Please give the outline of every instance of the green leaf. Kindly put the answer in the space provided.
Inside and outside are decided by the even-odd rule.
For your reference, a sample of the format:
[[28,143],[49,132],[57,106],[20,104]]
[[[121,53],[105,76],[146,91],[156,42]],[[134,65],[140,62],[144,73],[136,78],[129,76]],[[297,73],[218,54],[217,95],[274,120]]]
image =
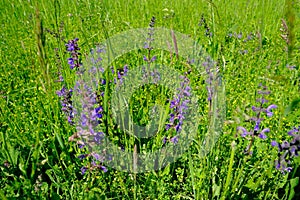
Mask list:
[[290,186],[291,186],[288,200],[292,200],[295,194],[295,190],[294,189],[299,183],[299,177],[297,177],[290,180]]
[[284,113],[285,116],[289,114],[293,111],[300,107],[300,98],[296,99],[295,98],[285,110]]

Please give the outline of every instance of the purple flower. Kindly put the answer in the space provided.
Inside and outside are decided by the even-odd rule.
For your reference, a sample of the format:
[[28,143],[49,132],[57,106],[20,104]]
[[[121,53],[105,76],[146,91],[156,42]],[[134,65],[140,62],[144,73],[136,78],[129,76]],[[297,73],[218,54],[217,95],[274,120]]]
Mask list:
[[269,106],[268,106],[266,110],[266,113],[268,117],[272,117],[273,115],[274,114],[270,111],[273,109],[277,108],[277,106],[273,104]]
[[163,144],[166,144],[167,140],[168,140],[167,137],[164,137],[163,140]]
[[265,135],[265,132],[270,132],[270,129],[268,128],[266,128],[264,129],[260,132],[258,136],[260,137],[258,138],[265,139],[268,137]]
[[148,32],[148,36],[146,40],[148,40],[145,43],[144,48],[148,50],[148,54],[143,56],[144,61],[148,62],[149,65],[150,63],[155,61],[156,60],[156,56],[153,56],[151,59],[151,52],[153,48],[151,45],[151,44],[154,40],[153,36],[154,34],[154,28],[155,22],[156,20],[154,16],[151,19],[150,23],[149,24]]
[[175,136],[170,139],[170,140],[173,144],[177,144],[178,142],[178,138],[179,137]]
[[107,172],[108,171],[106,167],[104,166],[100,166],[100,168],[103,172]]
[[150,50],[152,50],[151,43],[154,39],[153,40],[154,31],[154,27],[156,19],[154,16],[151,19],[150,24],[149,22],[148,35],[147,42],[145,44],[144,48]]
[[62,88],[62,89],[57,91],[56,94],[60,97],[67,95],[66,94],[66,89],[64,85]]
[[77,157],[81,160],[83,160],[85,158],[86,158],[87,155],[86,154],[82,154]]
[[300,125],[297,129],[295,126],[292,130],[288,131],[288,135],[293,136],[295,138],[296,138],[300,135],[297,134],[293,134],[295,133],[298,133],[300,130]]
[[95,160],[100,160],[101,158],[101,156],[99,154],[95,153],[92,154],[93,158],[97,159]]
[[168,130],[171,128],[171,124],[166,124],[166,125],[165,129]]
[[295,65],[291,65],[287,64],[286,67],[291,70],[297,69],[296,68],[296,66]]
[[276,141],[272,141],[271,144],[273,147],[276,146],[278,146],[278,143]]
[[98,144],[100,144],[104,137],[104,133],[102,132],[98,132],[94,137],[95,142]]
[[155,56],[153,56],[150,61],[153,62],[158,58]]
[[144,54],[143,59],[144,61],[148,61],[148,59]]
[[238,127],[237,129],[238,131],[242,131],[241,135],[242,137],[246,137],[249,133],[244,127]]
[[84,175],[88,168],[86,167],[82,167],[81,170],[82,175]]
[[86,115],[85,114],[81,114],[81,124],[83,127],[87,126],[87,120],[88,122]]
[[257,119],[255,122],[254,132],[258,132],[260,128],[259,125],[260,127],[261,120]]
[[264,98],[258,98],[257,97],[256,102],[263,104],[264,104],[268,102],[269,101]]

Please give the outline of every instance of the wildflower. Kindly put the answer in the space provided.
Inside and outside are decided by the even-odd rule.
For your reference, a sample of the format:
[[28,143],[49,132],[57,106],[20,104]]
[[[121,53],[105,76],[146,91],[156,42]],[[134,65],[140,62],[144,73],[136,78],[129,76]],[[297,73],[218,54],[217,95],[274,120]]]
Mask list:
[[257,93],[261,95],[261,98],[256,99],[256,102],[260,103],[258,107],[254,106],[252,106],[252,110],[256,113],[256,116],[251,118],[250,121],[253,121],[255,125],[254,124],[254,128],[250,131],[247,131],[247,129],[243,127],[239,126],[237,129],[237,131],[241,132],[241,136],[243,137],[250,136],[251,138],[250,144],[246,148],[245,152],[249,154],[252,146],[254,142],[255,137],[257,137],[264,140],[268,137],[265,133],[270,132],[270,128],[265,128],[261,130],[261,123],[264,119],[261,115],[263,114],[261,113],[266,113],[267,117],[272,117],[273,113],[272,110],[276,108],[277,108],[277,106],[273,104],[270,105],[266,108],[264,108],[264,105],[269,101],[264,98],[265,96],[270,94],[270,91],[267,90],[267,87],[261,85],[258,85],[264,89],[261,90]]
[[73,120],[75,112],[75,111],[72,105],[72,101],[71,99],[73,90],[71,89],[68,90],[64,85],[62,88],[62,89],[57,91],[56,94],[60,97],[62,97],[62,100],[60,101],[62,106],[62,110],[67,117],[68,122],[72,125],[74,124]]
[[241,39],[242,37],[242,33],[241,32],[238,34],[235,33],[236,38]]
[[247,36],[246,40],[245,38],[243,42],[247,42],[255,38],[252,36],[254,36],[252,32],[250,32]]
[[177,144],[178,142],[178,138],[179,137],[175,136],[170,139],[170,140],[173,144]]
[[211,32],[209,27],[203,15],[202,15],[201,19],[198,25],[201,27],[202,25],[204,27],[205,31],[205,36],[210,37],[212,37],[212,32]]
[[300,133],[299,135],[300,129],[300,125],[297,129],[295,126],[292,130],[288,131],[288,135],[293,137],[294,138],[290,141],[291,142],[285,141],[281,144],[275,141],[272,141],[271,144],[273,147],[277,147],[278,149],[278,158],[275,162],[276,169],[280,170],[283,173],[292,171],[292,167],[287,166],[290,164],[291,164],[291,159],[299,156],[300,146]]
[[72,57],[68,58],[68,63],[70,67],[70,69],[78,68],[77,69],[81,66],[81,64],[79,58],[80,54],[81,55],[79,51],[81,49],[78,47],[78,43],[77,43],[79,39],[77,38],[73,39],[75,40],[69,40],[67,44],[65,45],[67,49],[68,52],[70,52],[71,56]]
[[[147,42],[145,42],[145,44],[144,48],[148,50],[148,54],[153,48],[152,46],[151,48],[151,42],[155,39],[153,38],[154,32],[154,27],[156,19],[154,16],[151,19],[150,24],[149,22],[148,35]],[[148,58],[150,61],[149,57]]]
[[87,154],[82,154],[77,157],[81,160],[82,160],[86,158],[87,156]]
[[[155,20],[156,20],[154,16],[151,19],[150,23],[149,24],[148,32],[148,36],[146,40],[144,48],[148,50],[147,56],[145,55],[143,56],[143,60],[147,62],[149,67],[150,63],[154,62],[156,60],[156,56],[151,57],[151,51],[153,50],[153,46],[152,48],[151,44],[154,40],[154,30]],[[148,76],[148,72],[146,76],[147,78]]]
[[98,143],[100,142],[97,134],[98,132],[94,130],[96,126],[100,124],[102,116],[103,116],[103,110],[102,106],[96,105],[98,104],[97,99],[97,95],[92,91],[93,90],[83,83],[79,82],[77,82],[74,89],[79,92],[83,99],[81,116],[80,120],[82,128],[80,129],[79,130],[79,135],[81,135],[86,136],[87,132],[92,136],[94,137],[94,141]]
[[84,175],[88,168],[86,167],[82,167],[81,170],[82,175]]
[[204,66],[207,74],[207,78],[206,81],[207,85],[206,87],[208,94],[208,100],[210,104],[212,103],[212,99],[214,92],[214,90],[213,83],[216,76],[213,67],[214,69],[214,67],[216,63],[209,57],[207,57],[205,61],[202,65]]
[[[177,134],[181,131],[184,119],[185,119],[184,115],[185,115],[188,108],[188,103],[191,101],[187,98],[191,96],[190,91],[191,89],[189,85],[189,79],[184,76],[179,77],[184,80],[180,83],[180,88],[178,88],[179,93],[178,94],[174,96],[170,103],[170,107],[172,111],[169,115],[169,121],[166,125],[165,130],[170,130],[171,128],[175,128],[174,129]],[[175,136],[170,139],[170,142],[177,144],[179,139],[178,140],[178,136]],[[167,139],[165,137],[163,141],[165,143]]]

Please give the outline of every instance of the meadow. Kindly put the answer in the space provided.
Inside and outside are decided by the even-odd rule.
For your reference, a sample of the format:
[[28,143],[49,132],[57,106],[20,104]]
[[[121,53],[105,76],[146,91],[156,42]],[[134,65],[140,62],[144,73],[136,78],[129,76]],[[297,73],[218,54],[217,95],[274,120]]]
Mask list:
[[[0,199],[232,199],[300,199],[300,159],[298,155],[300,150],[300,94],[299,76],[300,64],[300,2],[289,0],[265,0],[261,1],[239,0],[230,1],[212,0],[184,0],[180,1],[138,0],[111,1],[105,0],[64,0],[38,1],[2,0],[0,4],[0,18],[1,22],[0,41]],[[140,163],[144,155],[167,148],[179,157],[171,159],[172,155],[160,153],[163,163]],[[155,124],[159,127],[155,134],[144,138],[128,134],[123,129],[132,128],[134,123],[144,128],[141,132],[150,130]],[[123,53],[110,60],[111,47],[102,44],[126,33],[120,44],[113,47]],[[134,43],[135,39],[140,37],[137,30],[145,30],[143,48],[128,51],[124,41]],[[164,41],[164,30],[171,30],[169,46],[164,49],[152,48],[159,40]],[[97,73],[96,87],[87,87],[81,79],[89,78]],[[185,58],[185,52],[190,46],[197,51],[192,57]],[[129,156],[133,153],[133,163],[127,163],[122,152]],[[130,93],[127,111],[122,95]],[[155,115],[159,123],[149,125],[150,115]],[[109,143],[118,148],[101,148],[101,144]],[[130,112],[130,120],[122,118],[125,112]],[[161,80],[171,74],[176,78]],[[196,46],[190,45],[189,41],[195,41]],[[206,140],[208,135],[217,136]],[[192,135],[181,136],[190,131]],[[90,65],[94,71],[86,70]],[[116,104],[121,107],[113,109]]]

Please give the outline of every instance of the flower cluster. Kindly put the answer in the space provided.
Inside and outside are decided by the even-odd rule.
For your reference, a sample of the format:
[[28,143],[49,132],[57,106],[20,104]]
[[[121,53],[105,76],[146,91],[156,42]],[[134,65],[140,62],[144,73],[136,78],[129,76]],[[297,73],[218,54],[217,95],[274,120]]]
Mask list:
[[107,172],[108,171],[106,167],[100,164],[99,163],[99,162],[103,162],[103,159],[105,159],[98,154],[96,153],[92,153],[90,154],[83,154],[78,157],[78,158],[83,159],[90,157],[92,157],[92,160],[89,165],[85,166],[84,165],[81,169],[82,176],[83,175],[89,170],[90,171],[97,169],[99,169],[103,171],[103,172]]
[[[103,107],[97,103],[97,96],[95,92],[89,87],[85,83],[77,82],[74,88],[82,97],[82,109],[81,114],[77,128],[78,132],[77,134],[81,137],[81,142],[80,140],[81,147],[87,145],[88,147],[101,144],[102,141],[105,135],[102,131],[99,131],[98,125],[102,123],[103,111]],[[103,163],[103,157],[96,153],[92,152],[93,153],[80,155],[79,158],[83,159],[88,157],[92,157],[93,159],[90,166],[86,166],[81,169],[82,173],[83,173],[88,169],[102,168],[106,172],[106,168],[101,165],[95,163]]]
[[203,26],[205,30],[205,36],[210,37],[212,37],[212,33],[203,15],[202,15],[201,19],[198,25],[201,27]]
[[63,76],[62,75],[62,66],[60,57],[59,52],[59,48],[55,48],[54,51],[55,49],[55,54],[57,67],[58,71],[57,70],[58,80],[55,80],[55,82],[63,82],[64,80]]
[[[114,78],[114,83],[117,84],[117,83],[122,84],[123,82],[124,77],[123,79],[123,77],[127,75],[129,68],[128,70],[128,65],[124,65],[123,69],[119,70],[117,70],[117,78]],[[112,74],[114,74],[114,70],[112,66],[111,70]],[[103,79],[102,82],[103,85],[107,82]],[[118,79],[118,83],[117,81]]]
[[153,69],[153,70],[148,72],[148,69],[147,71],[145,66],[143,66],[141,70],[142,70],[142,78],[146,83],[147,81],[154,84],[158,84],[158,83],[161,79],[161,75],[159,71],[157,69]]
[[[177,134],[181,131],[184,119],[185,119],[184,115],[186,114],[186,110],[188,109],[188,103],[191,101],[187,98],[191,96],[190,91],[191,89],[189,85],[189,79],[185,76],[181,76],[180,78],[184,80],[180,83],[180,88],[178,88],[179,93],[175,95],[173,99],[170,103],[170,107],[172,111],[170,115],[169,121],[166,125],[165,129],[168,130],[172,128],[174,128]],[[178,138],[179,137],[175,136],[171,138],[170,137],[170,141],[175,144],[178,142]],[[164,138],[164,144],[167,140],[167,138]]]
[[150,71],[150,64],[154,62],[157,58],[155,55],[151,57],[151,52],[153,49],[152,45],[151,44],[154,40],[154,33],[155,17],[153,16],[149,24],[148,32],[148,36],[146,40],[144,48],[149,51],[147,53],[149,54],[143,56],[143,60],[147,62],[148,66],[147,70],[143,65],[142,70],[142,76],[143,80],[153,79],[152,83],[157,83],[160,79],[160,73],[155,70],[154,71]]
[[62,108],[62,110],[67,117],[69,123],[72,125],[74,124],[74,120],[73,122],[75,112],[73,107],[72,105],[72,101],[71,99],[73,90],[71,89],[67,89],[64,85],[61,90],[59,90],[56,92],[58,96],[62,98],[61,102]]
[[81,49],[78,47],[78,43],[77,43],[79,39],[77,38],[73,39],[75,40],[69,40],[67,44],[66,45],[67,51],[70,52],[71,56],[72,57],[68,58],[68,64],[70,65],[70,69],[74,69],[74,68],[78,69],[81,65],[79,58],[80,54],[81,55],[79,51]]
[[251,31],[243,41],[244,43],[245,41],[245,43],[254,39],[255,37],[255,36]]
[[262,97],[255,100],[259,103],[259,107],[253,106],[252,105],[252,109],[256,114],[256,116],[251,118],[250,121],[253,121],[255,125],[254,124],[254,128],[251,131],[247,131],[246,128],[242,127],[241,126],[237,128],[237,130],[242,132],[241,135],[243,137],[250,136],[251,138],[250,144],[248,146],[246,150],[246,153],[250,153],[251,146],[253,145],[254,139],[255,137],[259,137],[261,139],[266,139],[267,137],[265,133],[270,132],[270,128],[266,128],[262,129],[261,126],[261,122],[265,119],[262,117],[262,113],[266,113],[267,117],[272,117],[273,114],[272,109],[278,108],[277,107],[277,106],[273,104],[270,105],[266,108],[264,108],[264,105],[269,101],[265,99],[265,96],[270,94],[270,91],[268,91],[266,86],[262,86],[261,84],[258,86],[262,87],[262,90],[258,91],[258,94]]
[[150,24],[149,22],[148,35],[147,42],[145,42],[145,44],[144,48],[150,50],[152,50],[151,43],[154,39],[153,40],[154,31],[154,27],[156,18],[153,16],[151,19]]
[[300,146],[300,133],[299,135],[300,130],[300,126],[297,127],[299,128],[294,127],[291,131],[288,132],[288,136],[289,135],[293,137],[292,141],[288,142],[289,141],[285,141],[281,144],[277,143],[276,141],[272,141],[270,145],[278,147],[278,159],[275,161],[276,169],[280,170],[282,173],[289,172],[292,170],[292,167],[288,167],[288,166],[291,162],[290,160],[294,157],[295,157],[299,156]]
[[[79,126],[76,128],[79,130],[78,133],[82,138],[82,139],[86,141],[82,141],[90,143],[88,144],[95,143],[99,144],[105,133],[96,131],[95,129],[101,122],[103,110],[102,106],[99,106],[97,100],[97,95],[93,92],[91,88],[86,85],[86,84],[81,82],[77,82],[74,88],[81,96],[82,98],[82,109],[81,113]],[[90,136],[92,136],[92,140],[90,140]]]
[[154,56],[151,58],[151,51],[153,48],[151,45],[151,44],[154,40],[153,36],[154,34],[154,30],[155,20],[156,20],[154,16],[151,19],[151,20],[149,24],[148,32],[148,36],[146,40],[144,48],[148,50],[148,55],[143,57],[144,61],[147,61],[149,63],[154,62],[156,60],[156,56]]
[[202,65],[204,66],[207,74],[207,78],[206,81],[207,85],[206,87],[208,94],[208,100],[210,103],[210,105],[212,101],[212,97],[214,93],[214,89],[213,84],[214,81],[216,76],[214,70],[215,65],[216,63],[209,57],[207,57],[205,61]]
[[228,37],[231,38],[233,37],[238,39],[242,39],[242,32],[238,33],[234,32],[233,34],[231,33],[228,34]]

